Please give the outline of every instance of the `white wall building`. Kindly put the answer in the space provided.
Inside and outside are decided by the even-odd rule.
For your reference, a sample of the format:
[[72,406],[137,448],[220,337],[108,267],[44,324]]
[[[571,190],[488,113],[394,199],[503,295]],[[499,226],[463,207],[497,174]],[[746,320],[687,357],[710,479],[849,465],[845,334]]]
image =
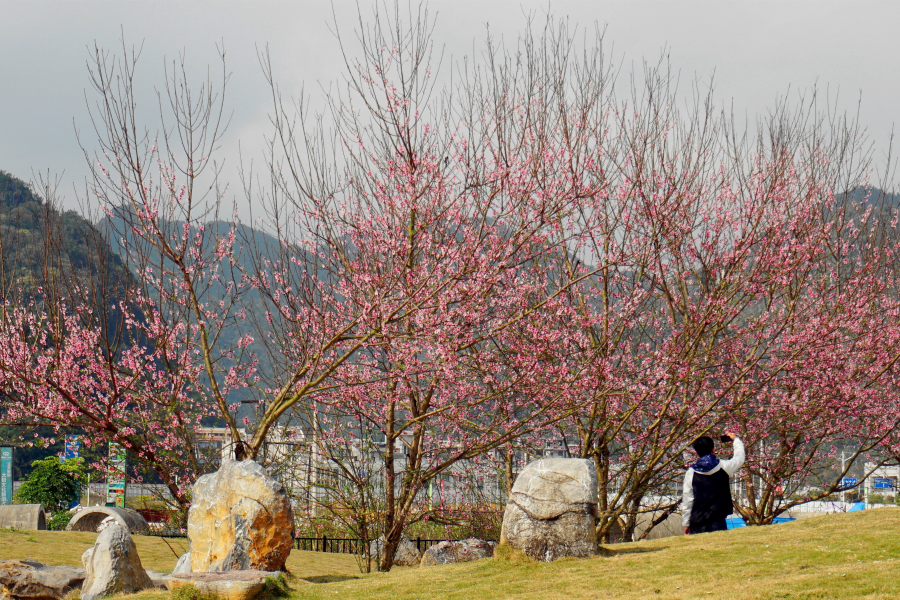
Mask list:
[[876,463],[867,462],[864,466],[864,473],[871,473],[862,483],[863,494],[867,497],[871,494],[879,494],[887,496],[895,496],[900,480],[900,465],[882,466],[876,468]]

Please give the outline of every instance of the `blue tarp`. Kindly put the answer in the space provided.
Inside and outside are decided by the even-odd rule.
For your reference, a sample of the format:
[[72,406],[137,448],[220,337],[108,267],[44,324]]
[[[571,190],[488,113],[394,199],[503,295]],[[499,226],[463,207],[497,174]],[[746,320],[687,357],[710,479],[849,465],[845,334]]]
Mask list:
[[866,509],[866,505],[865,502],[857,502],[852,504],[852,505],[848,510],[848,512],[854,512],[861,511]]
[[[727,526],[728,530],[747,526],[746,525],[745,521],[739,517],[733,516],[726,519]],[[773,519],[773,523],[782,523],[797,520],[793,517],[777,517]]]
[[726,520],[728,530],[746,526],[745,522],[742,518],[738,517],[728,517]]

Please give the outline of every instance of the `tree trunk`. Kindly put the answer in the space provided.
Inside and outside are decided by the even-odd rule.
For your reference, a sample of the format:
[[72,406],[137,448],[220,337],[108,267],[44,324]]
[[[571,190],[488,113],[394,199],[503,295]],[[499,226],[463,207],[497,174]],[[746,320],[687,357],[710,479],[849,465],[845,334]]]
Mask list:
[[508,502],[511,495],[514,482],[513,470],[514,466],[514,451],[511,444],[507,446],[506,454],[504,458],[505,462],[505,489],[507,501]]
[[395,405],[392,400],[388,410],[384,456],[385,468],[385,493],[386,507],[384,529],[385,544],[381,560],[380,570],[389,571],[393,565],[393,557],[396,546],[396,541],[400,536],[394,534],[396,516],[395,511],[396,496],[395,483],[395,452],[394,448],[395,438]]

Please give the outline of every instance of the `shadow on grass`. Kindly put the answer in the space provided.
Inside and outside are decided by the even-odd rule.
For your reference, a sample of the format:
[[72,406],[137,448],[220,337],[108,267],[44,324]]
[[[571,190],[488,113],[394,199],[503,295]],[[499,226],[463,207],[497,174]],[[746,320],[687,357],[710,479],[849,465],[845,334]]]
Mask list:
[[342,582],[345,581],[359,579],[357,576],[337,575],[321,575],[323,576],[302,577],[301,580],[311,583],[317,584]]
[[627,548],[615,549],[604,546],[600,546],[598,552],[598,556],[603,557],[613,557],[627,554],[638,553],[643,553],[658,552],[667,548],[665,547],[643,547],[633,546]]

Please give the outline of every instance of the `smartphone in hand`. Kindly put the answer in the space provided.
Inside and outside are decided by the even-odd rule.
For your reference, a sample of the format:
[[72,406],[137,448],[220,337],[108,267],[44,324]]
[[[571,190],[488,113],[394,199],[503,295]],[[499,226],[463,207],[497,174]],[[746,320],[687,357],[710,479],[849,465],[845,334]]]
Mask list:
[[721,435],[720,438],[720,442],[723,443],[728,443],[732,442],[732,438],[730,436],[726,435]]

